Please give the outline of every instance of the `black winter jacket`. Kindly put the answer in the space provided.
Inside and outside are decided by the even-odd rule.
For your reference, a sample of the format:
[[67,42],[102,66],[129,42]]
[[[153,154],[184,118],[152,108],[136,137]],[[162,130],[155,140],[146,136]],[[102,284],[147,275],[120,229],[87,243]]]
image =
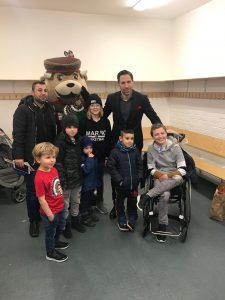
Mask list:
[[[37,132],[37,127],[38,127],[36,115],[36,109],[33,103],[34,102],[32,94],[21,100],[13,116],[13,140],[12,151],[14,159],[23,159],[29,162],[32,166],[34,163],[34,159],[32,155],[32,150],[36,144]],[[51,142],[53,143],[56,136],[56,125],[54,108],[52,104],[45,103],[43,110],[44,116],[44,128],[46,128],[46,132],[42,135],[47,137],[47,140],[43,140],[42,142]]]
[[73,143],[67,134],[62,131],[57,138],[55,144],[59,149],[59,154],[58,154],[55,166],[59,173],[60,181],[62,185],[63,189],[72,189],[78,186],[82,185],[82,173],[81,166],[82,162],[81,153],[81,139],[78,133],[75,137],[75,143]]
[[139,183],[143,177],[143,166],[141,158],[140,153],[136,148],[129,151],[122,151],[117,145],[112,151],[108,159],[107,164],[107,169],[111,176],[112,181],[116,186],[126,190],[137,190]]
[[141,150],[143,146],[143,137],[141,123],[143,115],[144,114],[150,119],[151,123],[161,123],[160,119],[152,107],[147,96],[144,95],[134,90],[133,90],[132,94],[131,103],[130,113],[127,120],[124,120],[120,111],[121,92],[117,92],[113,94],[108,95],[104,108],[104,117],[108,117],[112,112],[113,116],[112,143],[113,147],[118,140],[120,133],[121,129],[134,129],[134,142],[139,150]]

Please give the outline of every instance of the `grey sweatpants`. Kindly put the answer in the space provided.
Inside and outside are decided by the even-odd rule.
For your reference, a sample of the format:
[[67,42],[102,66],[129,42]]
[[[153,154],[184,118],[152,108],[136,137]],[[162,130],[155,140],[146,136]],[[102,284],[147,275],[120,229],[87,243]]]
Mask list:
[[71,216],[78,216],[79,212],[80,199],[81,195],[81,186],[79,186],[72,189],[68,189],[63,191],[64,197],[64,207],[65,219],[67,219],[69,215],[69,207]]
[[183,183],[183,179],[181,176],[177,175],[172,178],[167,179],[169,180],[160,181],[157,179],[154,180],[154,186],[153,188],[149,190],[148,195],[153,198],[159,195],[160,195],[159,199],[158,208],[158,220],[159,224],[169,225],[168,224],[168,201],[170,197],[170,190],[177,186],[181,185]]

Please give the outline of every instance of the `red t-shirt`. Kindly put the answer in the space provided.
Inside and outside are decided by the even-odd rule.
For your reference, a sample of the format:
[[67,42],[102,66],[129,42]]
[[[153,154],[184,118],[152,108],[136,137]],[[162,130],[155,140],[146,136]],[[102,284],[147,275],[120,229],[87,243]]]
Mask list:
[[[64,206],[64,198],[62,192],[62,188],[60,184],[58,172],[53,166],[49,172],[46,172],[38,169],[36,172],[34,183],[35,184],[36,194],[37,197],[40,197],[44,195],[47,202],[53,214],[55,214],[63,210]],[[45,215],[44,211],[43,210],[40,205],[40,214]]]

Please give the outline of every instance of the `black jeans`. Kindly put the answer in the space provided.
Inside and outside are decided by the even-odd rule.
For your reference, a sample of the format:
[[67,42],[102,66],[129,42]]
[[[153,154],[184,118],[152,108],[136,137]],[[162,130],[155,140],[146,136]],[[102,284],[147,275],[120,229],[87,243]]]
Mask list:
[[52,221],[49,220],[47,216],[42,216],[43,222],[44,220],[45,232],[45,241],[46,251],[47,253],[51,253],[54,251],[56,243],[60,240],[59,239],[60,235],[65,228],[65,223],[64,210],[54,215],[54,220]]
[[28,215],[30,222],[35,221],[40,221],[41,219],[39,211],[39,202],[36,196],[36,193],[34,183],[34,179],[36,172],[32,172],[28,175],[26,175],[26,197],[27,209]]
[[121,221],[119,220],[124,220],[125,214],[125,208],[124,204],[126,197],[127,199],[127,209],[128,219],[130,219],[130,218],[136,221],[137,217],[137,205],[136,207],[137,201],[137,197],[132,196],[131,191],[127,190],[119,189],[121,188],[116,188],[116,207],[118,219],[119,223]]
[[81,197],[79,210],[80,214],[82,214],[88,211],[89,210],[91,210],[91,207],[95,205],[94,201],[95,197],[94,194],[94,190],[89,190],[91,191],[81,191]]

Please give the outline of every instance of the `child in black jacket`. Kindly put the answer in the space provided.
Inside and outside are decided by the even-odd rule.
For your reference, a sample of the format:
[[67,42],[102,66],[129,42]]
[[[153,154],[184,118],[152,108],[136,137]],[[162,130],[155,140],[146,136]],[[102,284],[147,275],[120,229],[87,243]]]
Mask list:
[[[116,206],[118,221],[118,228],[122,231],[134,231],[135,225],[137,218],[137,210],[136,205],[137,201],[138,187],[139,183],[142,179],[142,175],[143,167],[140,153],[134,144],[134,135],[133,130],[122,130],[120,135],[119,140],[116,146],[112,151],[109,157],[107,164],[108,169],[111,176],[112,180],[116,187]],[[128,221],[126,217],[125,212],[124,202],[127,197],[127,203]]]
[[65,205],[64,209],[66,221],[66,227],[63,233],[66,238],[71,238],[72,234],[71,227],[82,233],[86,231],[85,227],[81,223],[79,212],[80,198],[81,191],[82,185],[82,174],[81,165],[82,161],[81,154],[81,144],[82,138],[80,137],[78,132],[79,124],[78,118],[74,114],[70,114],[64,116],[61,123],[62,131],[57,138],[55,144],[59,149],[59,154],[58,154],[55,167],[57,168],[62,186],[63,190]]
[[104,176],[105,160],[109,156],[111,149],[111,128],[110,123],[108,119],[104,118],[101,98],[96,94],[90,94],[87,103],[87,114],[85,119],[81,121],[80,128],[80,134],[88,137],[92,140],[93,144],[93,152],[96,157],[98,161],[98,175],[101,182],[101,185],[98,187],[97,192],[96,210],[102,214],[106,214],[107,210],[104,204],[104,200],[103,196],[104,186],[103,178]]

